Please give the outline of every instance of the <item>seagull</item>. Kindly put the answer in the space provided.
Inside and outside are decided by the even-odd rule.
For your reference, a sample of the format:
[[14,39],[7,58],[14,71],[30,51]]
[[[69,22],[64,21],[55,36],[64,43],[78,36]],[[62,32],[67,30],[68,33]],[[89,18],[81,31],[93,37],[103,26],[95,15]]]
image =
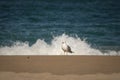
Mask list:
[[64,54],[71,53],[73,53],[73,50],[72,52],[70,46],[65,43],[67,42],[62,42],[62,49],[64,52]]

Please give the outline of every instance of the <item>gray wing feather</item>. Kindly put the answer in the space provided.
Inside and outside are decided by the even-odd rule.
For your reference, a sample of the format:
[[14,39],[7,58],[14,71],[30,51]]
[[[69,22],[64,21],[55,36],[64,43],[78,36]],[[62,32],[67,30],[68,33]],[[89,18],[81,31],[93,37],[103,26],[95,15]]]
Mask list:
[[73,53],[71,50],[70,46],[68,46],[68,52]]

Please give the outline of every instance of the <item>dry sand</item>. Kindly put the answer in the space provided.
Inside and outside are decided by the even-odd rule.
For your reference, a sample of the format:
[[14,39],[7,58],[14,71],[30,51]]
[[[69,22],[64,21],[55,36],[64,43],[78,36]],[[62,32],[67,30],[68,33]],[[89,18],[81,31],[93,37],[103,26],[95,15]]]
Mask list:
[[120,57],[118,56],[28,56],[0,56],[0,80],[69,80],[67,79],[72,80],[120,80]]

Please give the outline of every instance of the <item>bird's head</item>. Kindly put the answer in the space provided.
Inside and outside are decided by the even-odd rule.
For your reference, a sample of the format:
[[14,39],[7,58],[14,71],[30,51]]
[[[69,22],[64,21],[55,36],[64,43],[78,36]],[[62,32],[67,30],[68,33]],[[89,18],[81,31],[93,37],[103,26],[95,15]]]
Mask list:
[[63,45],[65,42],[62,42]]
[[62,44],[65,44],[67,42],[63,41],[62,40]]

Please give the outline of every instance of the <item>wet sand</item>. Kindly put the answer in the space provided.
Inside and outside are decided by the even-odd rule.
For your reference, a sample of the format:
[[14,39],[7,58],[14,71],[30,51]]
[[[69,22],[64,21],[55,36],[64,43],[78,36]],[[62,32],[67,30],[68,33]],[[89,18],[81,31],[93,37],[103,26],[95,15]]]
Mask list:
[[30,57],[26,56],[0,56],[0,71],[5,71],[22,72],[32,72],[37,73],[35,72],[41,73],[46,72],[56,74],[86,74],[103,73],[119,73],[120,71],[120,57],[118,56],[28,56]]
[[89,74],[79,75],[75,74],[69,75],[71,74],[65,75],[57,75],[49,73],[22,73],[8,72],[0,72],[0,80],[120,80],[120,73],[106,74],[101,73],[103,74]]
[[[72,80],[79,80],[81,79],[88,80],[89,77],[89,80],[97,80],[95,79],[106,80],[106,79],[113,80],[111,79],[119,80],[120,78],[120,56],[28,56],[0,56],[0,80],[8,80],[6,79],[14,80],[14,76],[15,77],[19,80],[20,79],[28,80],[27,79],[31,78],[31,80],[37,80],[41,78],[43,78],[40,80],[46,80],[46,76],[53,80],[59,79],[60,80],[66,80],[70,78]],[[19,76],[23,75],[22,76],[22,77]],[[8,77],[3,77],[6,76]]]

